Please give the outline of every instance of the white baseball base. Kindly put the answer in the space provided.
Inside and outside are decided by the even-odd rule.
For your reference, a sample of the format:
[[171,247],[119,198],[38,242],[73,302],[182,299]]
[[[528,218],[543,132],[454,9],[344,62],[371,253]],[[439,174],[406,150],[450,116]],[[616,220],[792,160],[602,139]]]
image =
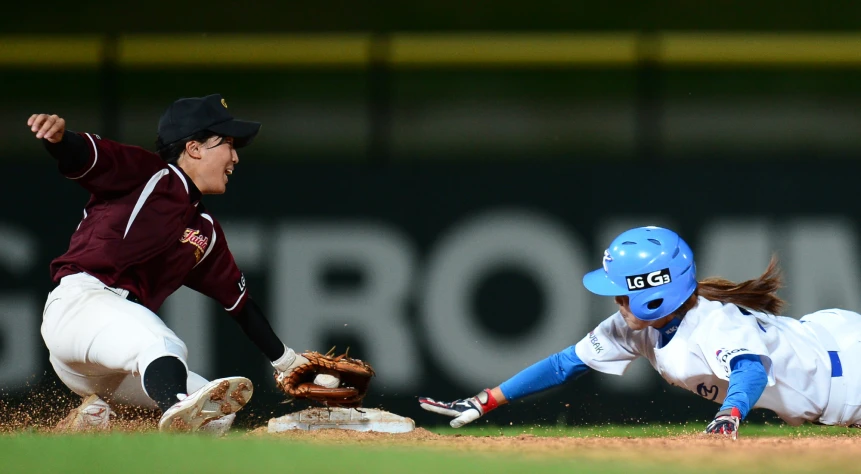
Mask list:
[[270,419],[268,425],[268,433],[275,433],[293,430],[299,430],[340,429],[366,432],[401,433],[412,432],[415,428],[415,424],[412,419],[394,414],[383,410],[370,408],[351,409],[347,408],[310,408],[301,411]]

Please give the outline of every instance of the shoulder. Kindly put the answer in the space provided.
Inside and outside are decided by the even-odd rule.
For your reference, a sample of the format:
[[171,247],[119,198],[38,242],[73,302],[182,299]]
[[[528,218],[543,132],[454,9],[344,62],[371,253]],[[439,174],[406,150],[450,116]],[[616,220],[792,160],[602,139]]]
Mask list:
[[94,133],[84,132],[80,132],[77,134],[84,138],[87,143],[94,148],[97,153],[100,152],[111,154],[117,152],[133,156],[136,160],[149,161],[156,165],[163,166],[165,163],[158,154],[154,152],[137,145],[128,144],[101,137],[100,135]]
[[710,300],[699,296],[697,305],[685,314],[685,319],[700,326],[722,321],[745,317],[745,315],[739,307],[734,304]]
[[750,313],[744,311],[734,304],[707,300],[700,297],[701,302],[686,315],[685,319],[691,318],[691,322],[694,327],[692,339],[702,343],[709,341],[730,337],[735,338],[745,338],[747,334],[758,334],[761,328],[757,322],[757,318]]

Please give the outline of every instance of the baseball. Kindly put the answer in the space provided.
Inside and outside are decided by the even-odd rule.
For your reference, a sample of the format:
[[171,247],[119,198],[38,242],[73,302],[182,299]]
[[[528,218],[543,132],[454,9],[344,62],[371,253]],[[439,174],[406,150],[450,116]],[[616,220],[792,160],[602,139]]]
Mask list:
[[336,376],[327,374],[318,374],[314,380],[314,384],[316,384],[328,388],[334,388],[338,387],[340,383],[340,379]]

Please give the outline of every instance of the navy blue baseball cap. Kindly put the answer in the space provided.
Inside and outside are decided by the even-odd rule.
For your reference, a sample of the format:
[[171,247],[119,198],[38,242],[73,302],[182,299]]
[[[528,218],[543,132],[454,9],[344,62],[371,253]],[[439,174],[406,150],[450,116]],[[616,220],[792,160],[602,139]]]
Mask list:
[[161,117],[158,124],[158,137],[165,146],[187,138],[199,132],[207,130],[219,135],[234,138],[234,148],[240,148],[249,144],[259,131],[261,124],[256,122],[237,120],[230,114],[226,100],[219,94],[214,94],[203,97],[182,98],[172,103]]

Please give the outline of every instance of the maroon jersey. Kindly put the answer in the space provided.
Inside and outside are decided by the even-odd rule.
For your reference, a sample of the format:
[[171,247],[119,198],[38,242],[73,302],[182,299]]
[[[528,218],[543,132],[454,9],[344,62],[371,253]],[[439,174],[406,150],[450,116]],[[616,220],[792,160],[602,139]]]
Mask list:
[[107,286],[126,289],[138,297],[143,305],[155,312],[169,295],[185,285],[214,299],[231,312],[241,311],[248,298],[244,277],[235,263],[220,225],[205,209],[200,201],[201,193],[180,167],[165,162],[157,155],[142,148],[102,139],[92,134],[79,134],[86,139],[90,149],[89,160],[81,170],[64,174],[91,192],[91,197],[84,210],[82,220],[71,238],[69,250],[51,263],[52,280],[56,283],[64,276],[84,271],[97,278]]

